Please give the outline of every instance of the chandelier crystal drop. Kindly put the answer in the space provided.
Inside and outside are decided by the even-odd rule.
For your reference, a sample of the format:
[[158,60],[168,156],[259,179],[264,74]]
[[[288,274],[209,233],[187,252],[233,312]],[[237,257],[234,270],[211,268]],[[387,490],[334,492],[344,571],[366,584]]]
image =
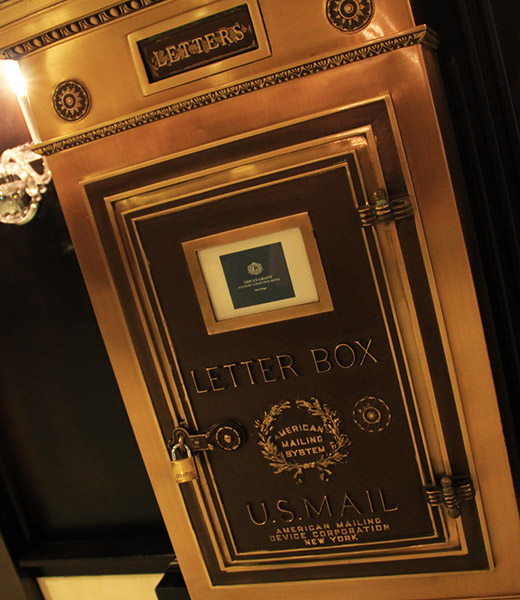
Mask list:
[[[29,143],[4,151],[0,158],[0,223],[22,225],[32,220],[36,214],[41,195],[46,191],[46,187],[51,179],[51,173],[46,163],[45,159],[34,153],[30,148]],[[40,172],[32,166],[37,161],[41,166]]]

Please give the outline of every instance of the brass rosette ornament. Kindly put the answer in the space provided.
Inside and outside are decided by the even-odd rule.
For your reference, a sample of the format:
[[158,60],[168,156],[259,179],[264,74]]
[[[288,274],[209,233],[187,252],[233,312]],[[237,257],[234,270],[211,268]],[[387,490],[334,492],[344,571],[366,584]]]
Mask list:
[[356,424],[359,428],[366,432],[373,433],[379,432],[385,429],[390,423],[391,417],[391,413],[387,404],[381,399],[373,397],[366,397],[357,401],[353,410],[353,417]]
[[327,0],[326,12],[329,22],[336,28],[343,32],[352,33],[358,32],[367,26],[373,15],[373,4],[372,0]]
[[86,87],[78,81],[74,80],[68,80],[60,83],[56,88],[53,95],[53,105],[56,112],[62,119],[69,121],[76,121],[86,116],[90,109],[90,96]]

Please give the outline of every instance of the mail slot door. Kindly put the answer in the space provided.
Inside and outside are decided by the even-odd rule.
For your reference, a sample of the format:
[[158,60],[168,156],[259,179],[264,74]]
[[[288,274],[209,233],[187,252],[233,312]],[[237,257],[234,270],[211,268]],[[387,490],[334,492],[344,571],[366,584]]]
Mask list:
[[[162,431],[165,459],[171,459],[173,474],[168,486],[179,492],[213,586],[334,579],[492,569],[485,520],[477,494],[478,481],[464,437],[463,415],[450,362],[449,346],[435,302],[435,281],[428,269],[428,258],[415,199],[401,168],[390,116],[391,102],[382,98],[355,110],[338,111],[219,147],[218,151],[194,153],[183,163],[184,174],[136,189],[131,183],[146,180],[148,166],[128,176],[88,183],[85,190],[102,231],[110,265],[122,267],[114,273]],[[178,171],[175,159],[158,167],[164,172]],[[190,454],[188,482],[183,474],[186,449]],[[227,161],[227,152],[238,153],[241,158]]]

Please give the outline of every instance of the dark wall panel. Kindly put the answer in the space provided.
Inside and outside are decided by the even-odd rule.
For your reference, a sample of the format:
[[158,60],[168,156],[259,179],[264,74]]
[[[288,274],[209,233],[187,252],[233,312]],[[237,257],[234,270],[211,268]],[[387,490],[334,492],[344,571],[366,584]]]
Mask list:
[[520,491],[520,468],[518,442],[520,430],[520,355],[520,224],[520,140],[518,132],[519,100],[519,72],[518,35],[520,28],[520,2],[514,0],[414,0],[416,16],[435,30],[440,38],[438,60],[456,137],[463,175],[468,195],[461,199],[460,207],[472,260],[499,398],[503,422],[517,486]]
[[55,193],[52,187],[42,200],[40,211],[32,222],[24,226],[0,225],[0,449],[4,471],[16,505],[24,521],[31,547],[54,541],[73,541],[115,537],[166,536],[164,528],[100,335]]

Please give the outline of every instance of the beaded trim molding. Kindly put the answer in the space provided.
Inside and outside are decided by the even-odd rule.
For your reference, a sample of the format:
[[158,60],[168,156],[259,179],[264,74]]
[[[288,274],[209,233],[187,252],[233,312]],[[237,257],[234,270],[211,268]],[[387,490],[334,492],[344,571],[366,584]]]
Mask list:
[[27,39],[12,46],[0,48],[0,59],[17,60],[22,58],[34,52],[61,41],[67,38],[89,30],[117,19],[134,13],[145,8],[158,4],[165,0],[127,0],[104,10],[96,12],[60,26],[41,34]]
[[82,132],[78,134],[34,146],[33,150],[43,156],[48,156],[126,131],[231,98],[241,96],[262,89],[332,69],[404,48],[419,45],[437,46],[437,38],[425,26],[421,27],[397,36],[368,44],[345,52],[293,67],[184,100]]

